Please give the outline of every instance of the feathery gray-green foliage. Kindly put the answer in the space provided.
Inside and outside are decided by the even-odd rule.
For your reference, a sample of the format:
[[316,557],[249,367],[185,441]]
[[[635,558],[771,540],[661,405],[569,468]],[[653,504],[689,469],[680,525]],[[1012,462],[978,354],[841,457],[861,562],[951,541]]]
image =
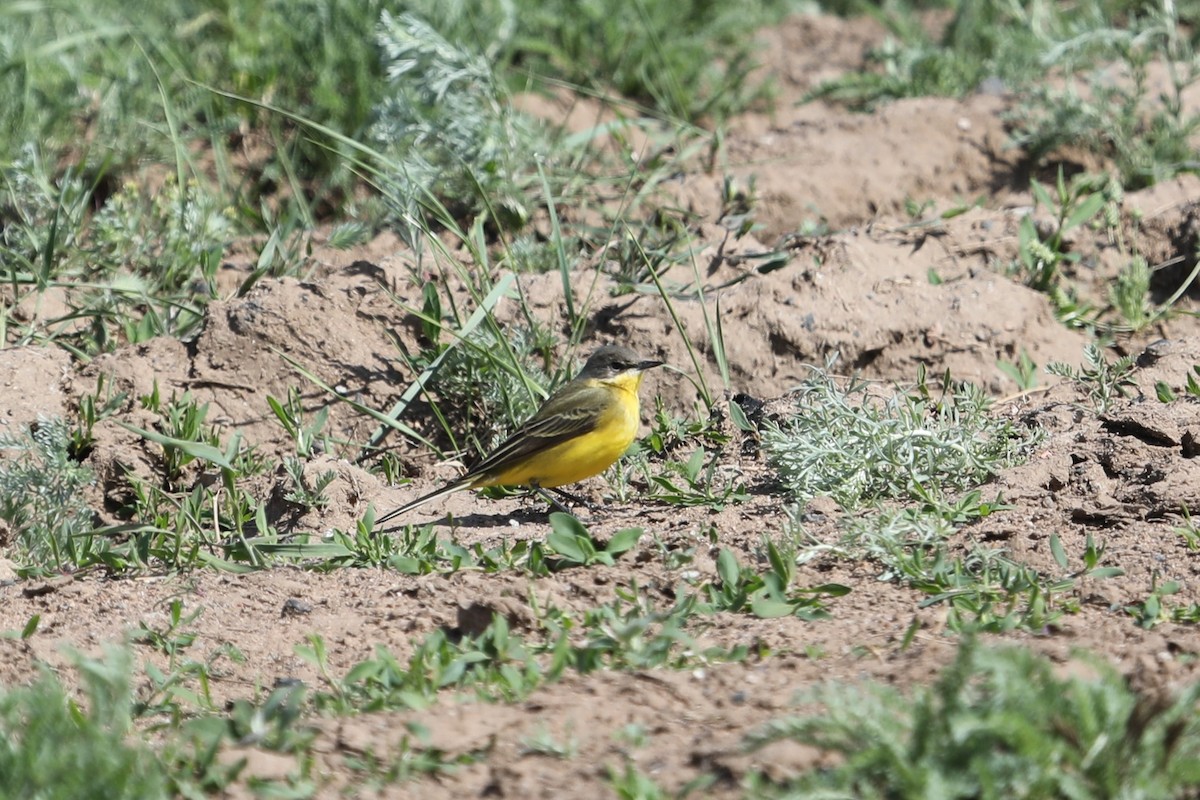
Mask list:
[[942,798],[948,800],[983,798],[1072,798],[1080,800],[1187,797],[1200,780],[1200,723],[1196,714],[1200,685],[1187,686],[1178,696],[1160,705],[1138,695],[1110,668],[1101,666],[1095,678],[1058,677],[1052,663],[1022,647],[986,648],[968,641],[933,685],[904,692],[876,683],[858,687],[827,685],[805,698],[821,705],[813,715],[776,720],[747,741],[751,749],[786,740],[838,753],[843,759],[830,769],[814,770],[793,781],[777,782],[760,773],[752,777],[752,797]]
[[765,450],[783,485],[801,502],[827,494],[848,510],[886,499],[918,499],[929,490],[946,493],[972,488],[988,480],[998,469],[1016,463],[1037,438],[1036,432],[1019,430],[1012,422],[991,416],[990,401],[978,387],[963,383],[936,400],[924,392],[894,394],[884,399],[872,393],[868,382],[852,381],[843,389],[823,371],[816,370],[794,394],[796,410],[783,421],[766,426],[763,433]]
[[73,555],[78,545],[76,535],[91,529],[93,513],[83,498],[82,491],[95,479],[91,470],[75,461],[69,451],[71,432],[67,423],[60,418],[42,419],[25,432],[0,434],[0,518],[14,529],[17,560],[40,568],[59,567],[74,560]]
[[126,740],[136,735],[133,725],[133,701],[130,684],[134,670],[128,651],[111,647],[102,661],[75,657],[83,688],[82,702],[72,698],[54,676],[47,671],[31,685],[8,688],[0,686],[0,797],[45,800],[150,800],[168,797],[167,784],[159,762],[146,746]]
[[377,119],[369,133],[390,160],[387,181],[398,202],[397,215],[409,230],[409,236],[426,227],[424,208],[436,200],[455,218],[484,213],[503,226],[521,227],[531,214],[530,192],[539,184],[537,164],[550,150],[534,122],[513,108],[486,57],[449,42],[432,25],[412,14],[393,15],[384,12],[379,36],[390,93],[377,107]]

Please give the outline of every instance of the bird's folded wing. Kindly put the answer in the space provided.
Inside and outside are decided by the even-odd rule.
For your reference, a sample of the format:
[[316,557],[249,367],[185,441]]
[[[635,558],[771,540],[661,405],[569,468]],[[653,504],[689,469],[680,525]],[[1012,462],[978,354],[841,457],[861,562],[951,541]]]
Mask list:
[[602,387],[588,387],[574,391],[566,402],[552,396],[540,410],[483,460],[469,470],[468,477],[502,471],[530,455],[589,432],[598,427],[609,399],[607,390]]

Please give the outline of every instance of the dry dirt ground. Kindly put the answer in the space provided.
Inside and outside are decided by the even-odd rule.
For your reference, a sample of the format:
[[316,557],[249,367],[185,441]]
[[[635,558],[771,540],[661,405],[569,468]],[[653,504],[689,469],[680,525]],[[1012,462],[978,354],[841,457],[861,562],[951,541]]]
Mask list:
[[[1196,678],[1200,639],[1191,627],[1166,623],[1148,631],[1137,627],[1123,607],[1146,599],[1154,579],[1180,581],[1179,603],[1200,603],[1200,558],[1175,532],[1181,508],[1200,509],[1200,471],[1193,442],[1200,433],[1200,406],[1187,399],[1163,406],[1154,398],[1154,381],[1165,380],[1181,395],[1187,374],[1200,360],[1200,326],[1184,315],[1120,345],[1132,355],[1165,338],[1134,376],[1139,388],[1102,418],[1079,407],[1083,398],[1067,385],[1022,394],[996,365],[1025,353],[1037,364],[1081,361],[1085,337],[1057,322],[1045,297],[1006,276],[1000,266],[1017,255],[1017,224],[1032,204],[1021,153],[1006,146],[1004,95],[899,100],[868,115],[794,100],[815,82],[855,67],[884,33],[870,22],[798,17],[763,35],[765,66],[781,87],[776,111],[734,120],[714,169],[682,174],[672,186],[678,203],[699,215],[706,280],[719,291],[733,390],[764,398],[780,396],[836,351],[840,371],[883,381],[911,382],[919,365],[978,383],[1001,399],[996,412],[1043,426],[1049,435],[1028,464],[999,474],[994,485],[1012,506],[960,535],[993,542],[1040,570],[1056,571],[1047,541],[1056,533],[1074,560],[1090,534],[1107,544],[1106,564],[1123,566],[1125,576],[1079,585],[1080,610],[1046,632],[1007,636],[1069,667],[1075,647],[1102,654],[1140,690],[1161,692]],[[749,756],[739,749],[743,735],[791,708],[795,693],[819,680],[925,682],[953,657],[956,645],[936,607],[918,610],[922,595],[879,580],[871,565],[835,562],[801,565],[799,585],[839,582],[853,590],[830,603],[831,619],[815,622],[731,616],[699,634],[707,643],[769,647],[771,657],[689,671],[611,672],[567,677],[512,705],[446,699],[427,712],[369,714],[319,723],[316,772],[334,789],[354,781],[344,756],[394,751],[414,720],[429,729],[429,743],[451,755],[479,751],[484,758],[447,776],[362,791],[364,797],[604,797],[605,768],[631,761],[668,790],[706,771],[722,777],[708,796],[737,796],[739,780],[754,766],[782,776],[819,764],[819,752],[778,746]],[[283,678],[321,684],[313,667],[294,653],[311,633],[325,637],[333,674],[342,674],[383,645],[402,661],[430,630],[467,628],[480,609],[504,613],[518,632],[532,622],[531,598],[579,611],[607,601],[631,581],[666,600],[681,577],[650,549],[648,537],[614,567],[567,570],[546,578],[474,573],[413,577],[382,570],[339,570],[326,575],[285,567],[237,576],[207,571],[111,580],[98,573],[30,585],[0,571],[0,631],[18,630],[37,613],[41,628],[28,642],[0,638],[0,685],[28,680],[39,662],[62,667],[68,646],[91,652],[142,623],[162,629],[172,599],[202,612],[192,625],[198,654],[232,641],[246,658],[218,664],[217,699],[249,698]],[[326,399],[280,359],[282,351],[365,404],[386,411],[414,376],[399,372],[389,331],[411,337],[415,325],[388,293],[420,306],[420,290],[408,280],[414,255],[386,234],[355,252],[317,249],[310,279],[263,281],[247,296],[210,305],[203,333],[191,344],[157,339],[80,365],[58,350],[0,349],[0,423],[12,429],[42,414],[69,413],[102,373],[128,394],[188,392],[211,405],[209,418],[272,454],[292,449],[265,400],[299,386],[313,409]],[[716,511],[614,501],[582,518],[600,540],[635,524],[674,549],[696,548],[692,569],[712,574],[717,551],[706,531],[753,563],[762,537],[784,530],[784,500],[755,490],[748,502]],[[323,455],[318,466],[339,472],[325,511],[278,522],[291,530],[349,529],[371,504],[383,511],[434,487],[454,470],[395,443],[415,480],[397,489],[347,461]],[[609,279],[580,271],[575,293],[596,298],[587,346],[621,339],[688,372],[693,368],[661,300],[652,294],[608,299]],[[521,499],[487,500],[464,493],[418,512],[416,521],[458,520],[440,532],[464,544],[546,537],[545,518]],[[1197,180],[1184,177],[1126,197],[1126,207],[1142,211],[1138,242],[1158,260],[1194,257]],[[148,469],[154,455],[136,436],[105,422],[91,460],[102,494],[124,468]],[[740,240],[718,224],[721,181],[725,175],[757,183],[756,232]],[[1084,231],[1075,246],[1086,255],[1072,279],[1102,302],[1118,265],[1112,243]],[[542,321],[560,331],[564,302],[560,276],[521,276],[521,287]],[[658,370],[642,389],[679,412],[693,408],[696,390],[681,374]],[[984,204],[946,222],[912,227],[904,202],[931,200],[939,211],[984,195]],[[339,403],[332,408],[330,430],[340,439],[363,442],[375,424]],[[545,734],[576,747],[577,756],[563,761],[527,749],[527,742]],[[757,486],[766,473],[754,453],[730,447],[727,461]],[[688,334],[710,355],[700,304],[679,300]],[[269,776],[295,768],[291,761],[248,750],[249,770]],[[757,252],[788,249],[787,266],[759,273]],[[787,238],[813,220],[824,220],[833,234]],[[833,515],[810,526],[817,538],[837,536]],[[580,102],[571,106],[567,124],[593,125]],[[117,417],[147,427],[153,420],[131,406]],[[236,287],[247,266],[231,258],[227,285]],[[580,491],[600,499],[609,485],[593,478]],[[633,724],[646,733],[636,746],[620,734]],[[312,609],[304,615],[283,613],[292,598]],[[909,647],[901,644],[915,618],[921,627]],[[689,282],[690,267],[667,279]]]

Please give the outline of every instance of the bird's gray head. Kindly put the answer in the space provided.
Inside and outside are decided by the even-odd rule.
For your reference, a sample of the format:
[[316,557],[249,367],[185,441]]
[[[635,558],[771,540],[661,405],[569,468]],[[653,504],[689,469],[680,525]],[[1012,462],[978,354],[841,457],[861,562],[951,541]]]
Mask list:
[[623,373],[644,371],[662,365],[662,361],[642,359],[635,351],[627,347],[618,345],[605,345],[594,351],[579,374],[579,378],[610,378]]

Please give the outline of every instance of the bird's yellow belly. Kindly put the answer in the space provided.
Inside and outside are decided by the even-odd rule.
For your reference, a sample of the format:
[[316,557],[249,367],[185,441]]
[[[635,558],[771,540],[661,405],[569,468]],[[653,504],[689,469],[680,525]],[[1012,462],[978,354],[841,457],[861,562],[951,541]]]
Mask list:
[[490,479],[487,485],[535,485],[548,488],[571,484],[603,472],[626,451],[636,435],[639,426],[638,405],[635,397],[633,402],[612,403],[598,426],[592,431],[556,445],[517,464]]

